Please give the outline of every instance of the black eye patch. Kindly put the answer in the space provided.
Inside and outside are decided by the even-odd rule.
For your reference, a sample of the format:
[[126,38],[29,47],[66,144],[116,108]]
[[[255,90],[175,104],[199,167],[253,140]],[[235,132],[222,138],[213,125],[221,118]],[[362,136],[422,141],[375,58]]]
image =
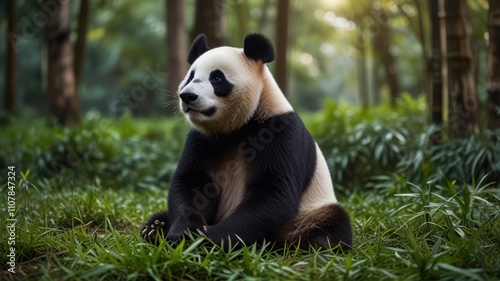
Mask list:
[[214,90],[215,95],[222,97],[227,96],[232,90],[234,85],[229,82],[222,71],[218,69],[216,69],[210,73],[209,80]]
[[190,74],[187,81],[186,82],[183,86],[182,88],[186,87],[189,83],[193,80],[195,72],[193,69],[190,73]]

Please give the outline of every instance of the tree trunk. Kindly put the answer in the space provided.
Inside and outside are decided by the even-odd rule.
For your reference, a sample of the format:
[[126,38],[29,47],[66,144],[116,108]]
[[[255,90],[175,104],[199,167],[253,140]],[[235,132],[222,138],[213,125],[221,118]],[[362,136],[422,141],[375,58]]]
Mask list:
[[73,60],[72,47],[70,41],[70,16],[69,1],[60,1],[58,12],[48,18],[48,22],[46,26],[46,38],[48,62],[47,83],[47,89],[49,101],[49,111],[57,120],[61,125],[68,126],[79,123],[81,118],[81,113],[80,104],[75,89],[75,83],[73,67]]
[[225,26],[224,7],[224,0],[196,0],[195,22],[193,30],[192,38],[193,40],[198,35],[202,33],[206,34],[207,38],[208,45],[210,48],[217,47],[225,45],[226,30]]
[[384,42],[384,46],[382,54],[382,59],[384,63],[385,74],[385,78],[389,87],[389,94],[390,102],[392,106],[396,106],[396,100],[399,96],[399,80],[396,68],[396,64],[394,58],[394,57],[391,53],[389,42],[389,26],[387,20],[387,16],[383,17],[381,17],[385,19],[385,24],[382,24],[380,32],[380,36],[382,37],[382,42]]
[[[430,115],[431,123],[441,128],[443,124],[443,80],[441,48],[439,6],[438,0],[429,0],[429,11],[431,22],[431,33],[432,55],[430,67],[431,72],[430,107]],[[431,136],[431,141],[434,145],[440,143],[442,139],[442,133],[440,129]]]
[[369,97],[367,83],[367,76],[366,55],[366,51],[367,45],[363,36],[364,32],[362,22],[357,20],[356,24],[359,28],[358,43],[357,41],[358,57],[357,61],[358,81],[359,103],[363,108],[367,108],[369,105]]
[[[380,32],[374,30],[373,34],[372,43],[373,60],[371,73],[372,75],[372,90],[373,94],[372,99],[374,105],[379,105],[382,101],[382,90],[384,83],[384,64],[383,59],[381,54],[384,47],[384,43],[381,40]],[[380,15],[379,11],[372,7],[371,11],[371,15],[374,21],[379,21]]]
[[488,80],[487,84],[488,100],[488,128],[492,129],[496,128],[500,128],[500,1],[496,0],[489,0],[489,18],[488,22],[489,26],[488,30],[489,34],[488,61]]
[[236,15],[237,29],[237,41],[241,44],[244,40],[245,36],[249,33],[248,29],[249,17],[249,10],[250,10],[247,2],[245,1],[233,0],[232,4]]
[[367,80],[366,57],[366,51],[364,47],[360,47],[359,49],[358,47],[359,52],[358,65],[358,79],[359,99],[360,105],[364,108],[368,108],[369,104],[369,98],[367,84]]
[[81,78],[81,74],[83,66],[83,61],[85,49],[87,29],[88,24],[89,4],[89,0],[81,0],[80,4],[80,8],[78,20],[78,24],[77,39],[75,47],[75,56],[74,54],[75,61],[74,65],[75,87],[76,91],[78,92],[79,83]]
[[167,88],[169,95],[167,98],[167,105],[175,98],[178,87],[186,73],[188,68],[187,63],[187,44],[185,20],[184,9],[184,0],[166,0],[167,45],[168,54],[167,55]]
[[390,104],[395,107],[396,104],[396,100],[399,95],[399,85],[395,62],[394,56],[390,53],[390,42],[389,29],[388,18],[387,14],[383,10],[380,17],[381,21],[380,28],[380,39],[382,44],[381,55],[384,67],[385,73],[385,77],[389,87],[389,92]]
[[275,77],[278,85],[285,96],[288,96],[288,66],[287,62],[288,52],[288,24],[289,4],[289,0],[278,0],[278,11],[276,29],[276,73]]
[[[378,105],[382,103],[382,98],[381,94],[383,85],[384,76],[382,72],[381,66],[383,63],[381,62],[381,58],[378,56],[374,56],[372,66],[372,89],[373,93],[372,100],[374,105]],[[373,51],[376,52],[374,48],[379,48],[378,36],[374,36],[373,41],[374,39],[373,46],[374,46]]]
[[7,47],[6,70],[6,89],[4,103],[4,107],[6,111],[11,114],[16,114],[16,93],[17,71],[17,55],[16,51],[17,45],[17,28],[16,9],[16,5],[15,0],[8,0],[6,4],[7,4],[8,21],[8,38],[11,38],[13,40],[7,40]]
[[416,32],[422,48],[422,56],[424,67],[425,72],[423,76],[424,88],[429,104],[430,104],[430,97],[431,87],[430,83],[432,75],[432,66],[431,68],[432,63],[429,55],[426,36],[424,24],[424,14],[423,1],[419,0],[413,0],[415,6],[417,11],[418,17],[418,31]]
[[476,84],[474,78],[474,58],[471,50],[470,35],[470,22],[467,12],[467,0],[446,0],[445,5],[447,28],[447,44],[449,75],[449,117],[448,121],[449,127],[449,137],[452,138],[464,137],[473,132],[478,130],[477,115],[479,107],[479,102],[476,89]]
[[167,0],[167,39],[168,61],[167,65],[168,77],[168,89],[170,93],[175,94],[179,85],[186,73],[187,69],[187,43],[184,10],[184,0]]

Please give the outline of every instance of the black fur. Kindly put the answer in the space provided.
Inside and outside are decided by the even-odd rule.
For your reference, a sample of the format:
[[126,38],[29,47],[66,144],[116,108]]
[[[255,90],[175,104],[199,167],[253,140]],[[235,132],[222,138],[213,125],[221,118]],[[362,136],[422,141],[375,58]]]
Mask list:
[[195,72],[196,71],[192,70],[189,75],[188,79],[182,87],[183,88],[185,87],[193,80]]
[[142,237],[151,243],[157,244],[158,240],[165,237],[168,232],[170,228],[170,220],[167,212],[163,211],[155,214],[148,219],[143,228],[141,232]]
[[[315,248],[332,248],[339,245],[338,250],[346,251],[352,248],[352,229],[349,215],[341,205],[335,203],[326,205],[296,219],[293,223],[287,224],[283,231],[284,237],[300,228],[300,247],[307,250],[311,246]],[[279,239],[278,243],[287,243],[291,245],[296,245],[299,241],[299,237],[293,237],[294,239],[287,241],[284,239]]]
[[209,48],[207,44],[207,39],[205,34],[201,34],[196,37],[191,46],[191,48],[189,52],[187,60],[189,64],[193,64],[196,59],[204,53],[209,50]]
[[272,62],[275,56],[274,49],[270,40],[265,36],[260,34],[254,33],[255,34],[250,34],[245,37],[244,44],[244,52],[246,56],[256,61],[261,61],[264,63]]
[[338,204],[332,204],[323,207],[313,213],[314,216],[316,212],[316,218],[322,216],[327,219],[323,220],[318,226],[316,230],[311,232],[307,239],[310,245],[315,247],[330,248],[340,244],[342,250],[346,251],[352,248],[352,229],[350,216],[342,206]]
[[[201,231],[216,243],[229,240],[235,242],[240,239],[246,244],[268,240],[274,240],[286,224],[290,224],[296,217],[302,194],[310,182],[316,167],[316,152],[315,143],[296,113],[291,112],[263,121],[250,121],[237,131],[224,136],[209,136],[193,130],[189,133],[181,159],[174,175],[168,198],[170,230],[163,229],[167,234],[167,239],[174,241],[181,239],[186,230]],[[219,197],[208,171],[229,152],[240,153],[246,160],[249,172],[246,189],[242,201],[232,214],[220,222],[215,221]],[[151,219],[142,234],[150,232]],[[208,226],[208,230],[204,230],[204,226]]]

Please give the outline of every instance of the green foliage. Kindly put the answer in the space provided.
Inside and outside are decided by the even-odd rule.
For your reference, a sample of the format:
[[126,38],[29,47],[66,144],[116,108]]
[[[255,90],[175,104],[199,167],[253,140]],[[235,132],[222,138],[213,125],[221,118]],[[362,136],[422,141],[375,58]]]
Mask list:
[[[407,228],[406,235],[409,239],[410,245],[402,251],[411,254],[412,266],[418,267],[420,279],[429,279],[437,277],[432,274],[432,270],[441,269],[449,271],[453,274],[461,274],[468,279],[475,280],[482,280],[481,274],[482,270],[464,270],[463,268],[477,263],[496,264],[493,257],[494,253],[488,251],[492,245],[499,244],[499,230],[495,225],[499,223],[500,217],[500,210],[498,206],[498,189],[481,181],[476,185],[469,185],[457,186],[456,181],[445,181],[445,185],[430,185],[425,189],[411,184],[408,187],[414,192],[396,195],[410,200],[390,215],[400,215],[405,209],[409,213],[403,216],[407,218],[405,224],[401,228]],[[455,265],[443,263],[443,256],[453,257]]]
[[438,181],[444,176],[466,182],[485,177],[488,182],[500,183],[500,130],[487,130],[464,139],[448,140],[436,145],[431,144],[431,136],[438,128],[427,125],[425,102],[423,98],[415,99],[403,94],[397,101],[397,106],[382,105],[378,107],[363,108],[336,104],[327,100],[325,107],[321,112],[305,117],[305,122],[321,148],[329,165],[333,180],[337,186],[343,186],[351,189],[365,186],[378,176],[399,173],[411,181],[424,184],[429,181]]
[[170,177],[174,170],[183,145],[183,141],[189,127],[183,120],[147,120],[133,119],[128,115],[118,120],[103,118],[98,113],[88,113],[81,124],[72,128],[62,128],[54,123],[41,120],[14,120],[3,132],[3,137],[0,141],[0,166],[15,165],[22,169],[29,169],[41,177],[50,177],[61,172],[69,178],[91,178],[99,181],[102,176],[103,184],[110,186],[124,186],[129,185],[141,187],[147,186],[152,184],[166,186]]
[[479,178],[485,178],[487,182],[491,182],[500,183],[500,130],[486,130],[481,133],[472,135],[467,138],[448,140],[436,145],[429,144],[432,133],[440,129],[432,127],[420,135],[413,143],[414,145],[409,148],[407,153],[403,155],[398,165],[398,171],[407,175],[409,180],[422,182],[427,181],[438,181],[444,175],[449,178],[469,182]]
[[401,157],[412,144],[414,138],[424,132],[426,127],[425,104],[423,99],[414,100],[408,95],[403,95],[397,102],[396,108],[385,104],[379,107],[363,108],[337,104],[332,101],[326,101],[326,106],[321,112],[306,118],[306,124],[317,141],[325,156],[330,168],[333,180],[336,184],[351,187],[360,187],[373,176],[389,174],[395,171]]
[[[397,178],[391,178],[371,192],[352,195],[349,202],[344,204],[354,209],[353,214],[357,231],[362,226],[358,239],[365,242],[357,249],[365,251],[366,256],[377,269],[373,271],[384,275],[372,276],[372,278],[415,280],[450,279],[482,280],[488,279],[488,272],[493,275],[498,274],[500,267],[495,257],[500,249],[494,249],[499,237],[500,209],[498,203],[499,190],[483,182],[473,185],[458,186],[455,181],[447,181],[442,185],[429,185],[424,187],[400,182]],[[395,267],[403,266],[400,270],[391,270]],[[490,267],[492,271],[486,270],[483,266]]]

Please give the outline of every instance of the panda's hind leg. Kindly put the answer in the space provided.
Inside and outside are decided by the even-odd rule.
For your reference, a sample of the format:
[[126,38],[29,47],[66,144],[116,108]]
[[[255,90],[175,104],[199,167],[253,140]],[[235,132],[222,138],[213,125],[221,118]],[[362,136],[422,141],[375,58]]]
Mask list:
[[318,220],[318,227],[309,234],[308,240],[311,245],[317,248],[330,248],[340,244],[341,250],[346,251],[352,248],[352,229],[350,217],[346,210],[340,204],[330,204],[332,205],[327,205],[320,208],[314,212]]
[[337,204],[328,204],[300,216],[297,220],[294,226],[296,227],[295,232],[296,234],[300,233],[301,244],[301,248],[307,248],[311,247],[324,249],[333,248],[340,244],[340,248],[342,251],[346,251],[352,248],[352,232],[351,221],[349,215],[341,205]]
[[141,230],[141,236],[147,241],[154,244],[157,244],[159,239],[166,237],[171,225],[167,211],[162,212],[156,213],[150,217]]

